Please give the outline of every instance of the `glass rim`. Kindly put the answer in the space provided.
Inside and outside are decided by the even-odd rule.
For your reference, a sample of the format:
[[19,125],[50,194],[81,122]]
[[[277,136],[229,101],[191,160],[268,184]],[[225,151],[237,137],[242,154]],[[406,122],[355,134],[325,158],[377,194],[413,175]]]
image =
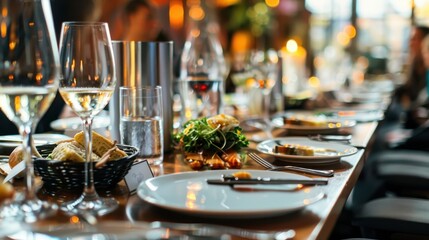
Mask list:
[[137,86],[132,87],[128,86],[120,86],[119,89],[122,90],[159,90],[157,89],[161,90],[163,88],[160,86],[139,86],[135,87]]
[[62,23],[62,25],[73,26],[99,26],[108,25],[108,23],[107,22],[91,21],[66,21]]

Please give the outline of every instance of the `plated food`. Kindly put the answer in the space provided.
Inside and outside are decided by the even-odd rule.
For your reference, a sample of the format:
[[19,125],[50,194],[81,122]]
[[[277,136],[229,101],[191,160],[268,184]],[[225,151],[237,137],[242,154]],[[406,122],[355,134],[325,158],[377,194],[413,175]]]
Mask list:
[[174,139],[179,148],[184,150],[185,160],[193,170],[214,169],[237,169],[241,168],[247,155],[241,151],[243,147],[248,146],[249,142],[242,133],[238,120],[231,116],[223,114],[221,114],[211,117],[191,120],[184,124],[183,130],[175,135]]
[[329,118],[333,118],[343,120],[353,120],[357,122],[366,122],[379,121],[384,119],[384,112],[381,110],[377,108],[378,109],[355,109],[345,108],[343,109],[339,108],[337,109],[323,109],[318,112],[317,115],[321,115],[325,116]]
[[295,116],[293,116],[289,117],[285,116],[284,118],[283,116],[283,123],[286,125],[308,126],[315,127],[329,127],[329,125],[334,125],[337,123],[332,121],[328,122],[325,118],[317,117]]
[[257,150],[261,152],[275,157],[279,160],[303,164],[317,164],[334,163],[339,161],[341,157],[348,156],[357,153],[357,148],[349,145],[333,142],[314,141],[306,137],[285,137],[281,138],[276,138],[262,142],[257,145]]
[[280,114],[274,117],[272,121],[273,126],[278,128],[285,129],[293,133],[302,134],[315,134],[313,133],[322,134],[335,133],[343,129],[352,127],[356,125],[356,121],[352,120],[335,119],[331,118],[321,115],[317,115],[310,113],[283,113],[285,114]]
[[275,153],[293,155],[310,156],[314,156],[315,152],[315,149],[309,146],[305,146],[298,144],[286,144],[282,145],[275,145],[273,151]]

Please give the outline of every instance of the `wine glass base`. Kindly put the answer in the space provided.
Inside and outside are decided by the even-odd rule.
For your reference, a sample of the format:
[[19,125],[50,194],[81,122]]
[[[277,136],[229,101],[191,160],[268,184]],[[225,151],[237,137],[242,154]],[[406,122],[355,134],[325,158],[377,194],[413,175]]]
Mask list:
[[45,201],[40,200],[36,199],[34,200],[30,200],[16,201],[3,205],[0,209],[0,219],[12,219],[29,223],[36,222],[37,220],[46,218],[55,215],[58,210],[58,205]]
[[60,207],[61,210],[69,214],[75,214],[83,216],[89,215],[96,216],[101,216],[109,213],[115,210],[118,206],[118,202],[113,198],[99,198],[91,200],[86,200],[82,195],[79,199],[72,201],[63,203]]

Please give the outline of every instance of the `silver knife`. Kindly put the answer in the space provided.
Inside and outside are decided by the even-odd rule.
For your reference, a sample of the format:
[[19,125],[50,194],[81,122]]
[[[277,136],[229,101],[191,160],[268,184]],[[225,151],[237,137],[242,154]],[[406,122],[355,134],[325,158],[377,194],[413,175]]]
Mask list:
[[284,179],[262,178],[253,178],[247,179],[225,178],[223,179],[207,179],[207,183],[209,184],[224,185],[237,185],[258,184],[292,184],[313,185],[327,185],[328,181],[329,180],[323,179]]

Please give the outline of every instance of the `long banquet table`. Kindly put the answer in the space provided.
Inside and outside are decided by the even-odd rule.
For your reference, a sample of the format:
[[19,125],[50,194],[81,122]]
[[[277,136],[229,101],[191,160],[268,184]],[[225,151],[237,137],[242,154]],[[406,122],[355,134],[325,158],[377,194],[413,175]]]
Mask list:
[[[356,182],[364,164],[368,150],[371,145],[371,141],[378,124],[377,122],[370,122],[366,123],[360,123],[355,126],[352,133],[353,138],[351,144],[358,147],[358,153],[347,157],[343,157],[339,163],[323,167],[324,168],[332,168],[336,171],[334,177],[329,178],[329,184],[322,187],[326,195],[322,200],[308,206],[301,211],[278,216],[252,219],[219,219],[197,217],[167,210],[152,206],[142,200],[135,194],[131,194],[123,181],[119,183],[117,187],[107,194],[112,195],[120,202],[120,207],[113,212],[98,218],[98,222],[109,221],[127,221],[131,222],[140,221],[160,221],[192,223],[211,223],[223,225],[240,227],[248,229],[265,230],[276,230],[293,229],[297,232],[295,239],[328,239],[351,191]],[[162,167],[154,167],[152,170],[157,174],[165,174],[188,171],[192,171],[185,163],[181,154],[175,153],[165,155],[164,163]],[[71,222],[70,217],[58,212],[57,216],[36,222],[38,226],[44,226]],[[61,193],[48,193],[41,189],[38,194],[40,198],[51,199],[57,201],[67,200],[71,196],[67,194],[63,196]],[[264,169],[253,161],[248,159],[243,169]],[[256,143],[252,143],[250,148],[254,147]],[[100,196],[107,193],[99,192]]]

